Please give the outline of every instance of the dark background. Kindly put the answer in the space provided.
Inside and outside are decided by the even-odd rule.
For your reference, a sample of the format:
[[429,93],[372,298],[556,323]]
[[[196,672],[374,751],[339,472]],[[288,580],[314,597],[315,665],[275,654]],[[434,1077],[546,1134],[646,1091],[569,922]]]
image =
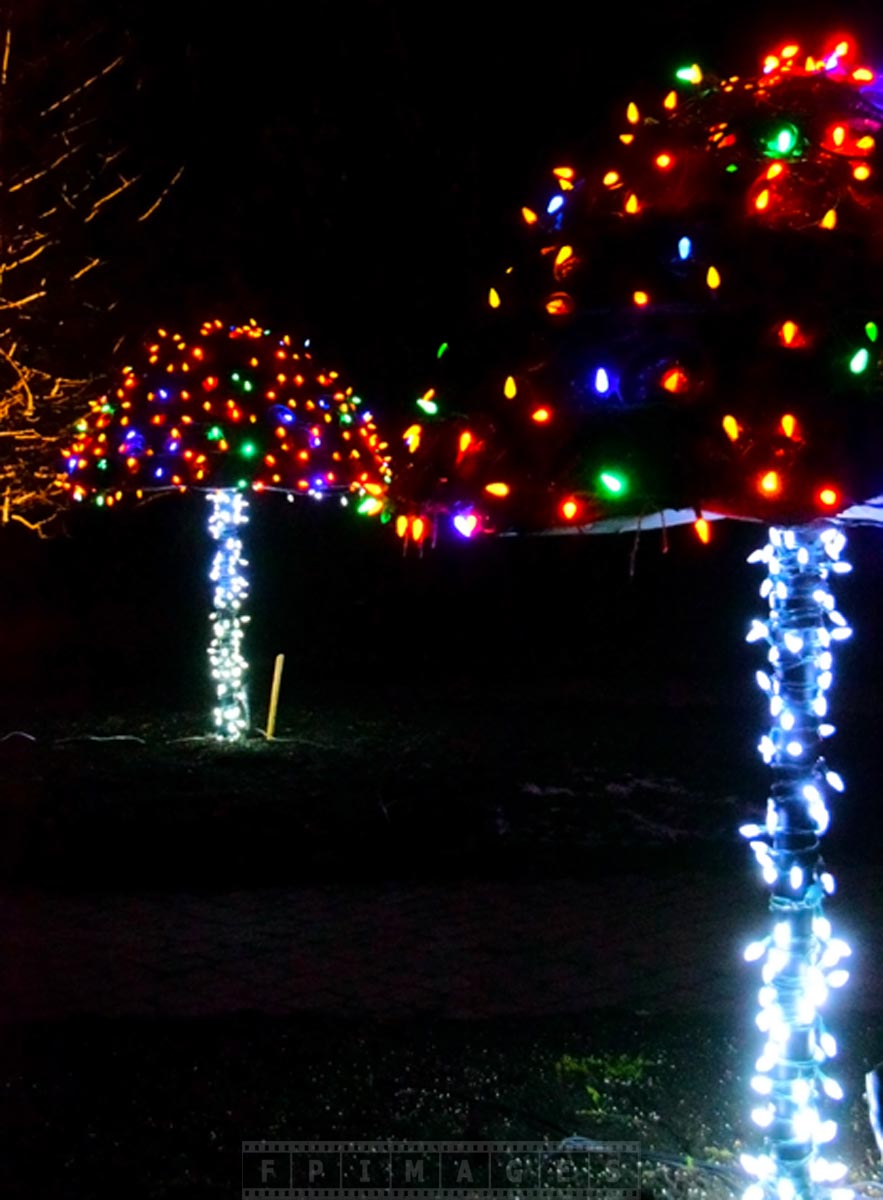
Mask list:
[[[836,23],[816,6],[781,4],[578,7],[380,3],[281,6],[257,0],[232,12],[202,3],[94,7],[96,20],[129,22],[154,105],[136,134],[147,158],[186,162],[183,183],[118,256],[122,305],[132,340],[154,325],[248,316],[313,339],[317,353],[347,373],[394,439],[431,379],[438,343],[465,337],[512,239],[520,206],[549,168],[604,143],[628,99],[662,94],[677,67],[693,60],[722,73],[753,70],[766,50],[788,37],[811,48],[843,29],[857,34],[871,64],[879,60],[883,30],[870,3],[839,10]],[[718,524],[710,547],[701,547],[689,528],[672,531],[667,554],[657,533],[615,538],[560,537],[445,545],[405,559],[392,530],[333,507],[255,500],[247,539],[254,570],[248,653],[260,693],[277,650],[287,651],[286,702],[343,696],[368,706],[387,703],[390,690],[536,686],[545,681],[616,698],[656,699],[660,704],[748,703],[751,740],[761,711],[750,684],[759,654],[741,644],[750,617],[760,612],[759,571],[743,565],[746,554],[764,539],[762,528]],[[0,659],[7,682],[0,704],[15,725],[46,712],[84,717],[151,709],[200,711],[207,701],[204,680],[209,559],[203,496],[158,500],[138,510],[76,513],[56,540],[43,543],[15,527],[2,532],[5,582],[0,594]],[[856,620],[860,648],[845,651],[838,703],[877,712],[881,699],[876,667],[883,626],[876,601],[883,569],[880,536],[870,530],[854,537],[858,575],[843,585],[846,611]]]

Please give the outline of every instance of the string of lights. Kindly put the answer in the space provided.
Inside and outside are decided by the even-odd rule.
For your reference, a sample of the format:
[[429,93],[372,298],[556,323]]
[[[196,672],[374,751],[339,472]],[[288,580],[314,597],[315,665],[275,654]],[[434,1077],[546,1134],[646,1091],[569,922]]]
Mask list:
[[[830,989],[842,987],[849,976],[841,961],[851,953],[848,944],[834,935],[823,909],[823,897],[834,890],[833,876],[823,868],[819,842],[829,825],[828,797],[843,790],[842,778],[829,768],[822,753],[823,742],[835,732],[829,720],[828,692],[833,682],[833,648],[852,634],[829,589],[829,578],[851,570],[841,556],[846,540],[838,529],[824,523],[793,529],[771,529],[767,545],[748,560],[767,567],[760,595],[768,601],[769,617],[754,621],[747,640],[767,644],[768,669],[757,671],[758,684],[768,698],[772,726],[758,748],[773,777],[765,824],[743,826],[770,890],[773,929],[769,936],[746,947],[746,960],[763,962],[757,1025],[766,1037],[751,1085],[760,1099],[751,1116],[767,1134],[768,1148],[762,1155],[743,1155],[743,1165],[756,1180],[746,1191],[744,1200],[808,1200],[845,1179],[846,1164],[826,1158],[822,1148],[836,1137],[836,1121],[821,1115],[826,1099],[842,1099],[842,1087],[828,1074],[827,1063],[836,1054],[836,1043],[820,1016]],[[830,1193],[834,1200],[846,1200],[852,1192],[837,1186]]]
[[677,71],[668,92],[625,105],[610,151],[593,163],[555,166],[551,183],[520,211],[516,254],[487,290],[485,316],[462,346],[440,345],[433,386],[417,400],[417,415],[405,430],[391,500],[400,536],[416,544],[440,531],[471,539],[484,533],[578,531],[631,520],[631,527],[667,509],[694,523],[699,539],[709,541],[714,514],[791,526],[836,515],[883,492],[883,408],[879,403],[883,309],[883,95],[875,73],[860,64],[852,40],[840,36],[817,58],[790,44],[765,57],[760,73],[719,78],[692,64]]
[[248,565],[242,554],[243,545],[237,529],[248,522],[248,502],[240,492],[230,489],[222,489],[209,494],[210,505],[209,532],[218,544],[211,568],[210,579],[213,585],[213,608],[210,619],[212,636],[208,651],[211,677],[216,688],[216,706],[213,713],[215,732],[222,738],[235,740],[245,735],[249,728],[249,713],[246,677],[248,666],[242,651],[244,626],[249,619],[243,610],[249,588],[244,569]]

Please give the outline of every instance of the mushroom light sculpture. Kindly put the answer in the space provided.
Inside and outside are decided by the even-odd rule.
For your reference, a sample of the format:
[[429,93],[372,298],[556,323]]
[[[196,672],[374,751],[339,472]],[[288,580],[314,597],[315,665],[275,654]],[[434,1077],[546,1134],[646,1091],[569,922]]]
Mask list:
[[753,1118],[764,1131],[762,1150],[742,1157],[750,1177],[745,1200],[802,1200],[842,1192],[846,1166],[826,1154],[837,1129],[827,1107],[843,1093],[829,1069],[837,1047],[821,1016],[830,990],[846,982],[849,947],[833,933],[822,903],[835,884],[820,855],[831,800],[844,786],[822,750],[833,731],[828,706],[836,648],[851,632],[829,585],[846,570],[844,526],[880,521],[883,507],[883,95],[874,72],[860,64],[850,39],[840,36],[817,58],[791,43],[766,56],[759,73],[720,79],[689,63],[657,101],[627,103],[604,162],[554,167],[551,186],[521,210],[522,249],[488,289],[485,324],[458,355],[443,343],[435,385],[417,401],[419,413],[407,429],[391,495],[398,534],[411,543],[452,534],[616,532],[691,522],[704,542],[721,516],[767,523],[770,536],[751,559],[766,568],[761,593],[769,610],[747,636],[766,647],[767,660],[756,676],[769,701],[770,726],[758,746],[771,774],[765,823],[744,827],[770,891],[771,929],[745,952],[761,969]]
[[226,741],[241,739],[249,730],[247,667],[243,646],[248,584],[241,532],[248,520],[249,496],[275,492],[318,499],[336,494],[365,514],[381,511],[389,477],[388,458],[372,416],[337,371],[318,367],[307,345],[273,334],[253,321],[233,327],[211,319],[187,336],[161,329],[146,343],[136,364],[122,367],[114,387],[95,403],[64,455],[64,481],[73,499],[109,506],[162,493],[203,490],[209,502],[208,530],[217,545],[210,572],[212,586],[211,637],[208,655],[215,696],[214,735]]

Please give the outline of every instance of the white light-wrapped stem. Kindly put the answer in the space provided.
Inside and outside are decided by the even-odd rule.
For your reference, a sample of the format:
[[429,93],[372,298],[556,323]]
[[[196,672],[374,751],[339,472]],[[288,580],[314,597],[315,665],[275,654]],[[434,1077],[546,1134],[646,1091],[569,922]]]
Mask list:
[[830,988],[841,986],[848,976],[841,963],[850,948],[834,936],[822,909],[823,896],[834,889],[833,879],[822,867],[820,839],[829,824],[828,797],[843,787],[840,777],[826,766],[821,743],[835,731],[828,721],[827,694],[833,679],[833,649],[852,632],[837,609],[828,585],[830,576],[851,569],[839,558],[846,540],[836,527],[822,523],[794,529],[771,529],[767,546],[748,561],[764,563],[768,571],[760,592],[770,605],[767,621],[754,621],[747,640],[767,643],[768,668],[757,673],[758,684],[768,697],[772,725],[758,747],[773,776],[765,825],[744,827],[771,893],[772,932],[746,949],[746,958],[763,962],[757,1024],[766,1039],[751,1082],[757,1097],[752,1119],[767,1132],[763,1154],[743,1156],[743,1165],[755,1179],[746,1192],[744,1200],[808,1200],[848,1194],[848,1189],[833,1187],[847,1173],[844,1164],[825,1158],[823,1147],[836,1135],[836,1123],[823,1115],[827,1099],[839,1099],[843,1092],[825,1069],[837,1048],[820,1015]]
[[248,521],[248,505],[244,496],[233,488],[210,492],[209,532],[218,545],[213,561],[210,575],[213,591],[211,622],[212,636],[208,651],[211,677],[215,688],[216,700],[213,716],[215,734],[223,740],[235,740],[244,736],[250,728],[246,679],[248,666],[242,652],[245,625],[248,619],[243,610],[248,593],[248,580],[243,570],[248,565],[242,554],[243,544],[237,530]]

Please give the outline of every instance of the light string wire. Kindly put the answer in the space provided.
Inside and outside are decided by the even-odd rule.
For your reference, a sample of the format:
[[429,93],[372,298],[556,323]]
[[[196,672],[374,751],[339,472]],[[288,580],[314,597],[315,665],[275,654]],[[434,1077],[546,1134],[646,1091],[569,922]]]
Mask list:
[[212,635],[208,651],[210,673],[215,688],[214,729],[217,737],[231,742],[246,736],[250,725],[247,684],[248,664],[243,653],[244,627],[249,618],[244,611],[249,589],[248,579],[244,571],[248,564],[243,555],[243,543],[237,531],[248,522],[248,502],[241,492],[234,489],[218,489],[207,496],[211,506],[208,525],[210,535],[218,544],[210,572],[210,580],[213,586],[210,622]]
[[841,1099],[844,1091],[825,1069],[838,1049],[820,1014],[831,989],[842,986],[849,976],[840,961],[851,953],[848,944],[833,936],[830,921],[823,915],[823,897],[834,890],[834,878],[823,868],[820,840],[829,824],[828,796],[844,789],[840,776],[826,766],[821,744],[836,731],[828,719],[827,693],[833,683],[833,649],[853,632],[837,609],[828,579],[852,569],[841,557],[847,539],[833,524],[822,522],[790,529],[771,528],[767,545],[750,556],[749,562],[764,564],[768,573],[759,591],[770,607],[767,621],[754,620],[747,641],[767,643],[769,669],[757,671],[757,682],[768,698],[772,727],[760,740],[759,751],[773,774],[765,824],[743,826],[770,891],[772,934],[747,946],[744,958],[763,964],[757,1025],[766,1038],[751,1083],[759,1101],[751,1117],[766,1133],[763,1153],[742,1155],[742,1165],[754,1180],[744,1192],[744,1200],[846,1200],[853,1192],[839,1184],[848,1172],[845,1163],[827,1158],[822,1148],[836,1138],[837,1123],[823,1114],[826,1099]]

